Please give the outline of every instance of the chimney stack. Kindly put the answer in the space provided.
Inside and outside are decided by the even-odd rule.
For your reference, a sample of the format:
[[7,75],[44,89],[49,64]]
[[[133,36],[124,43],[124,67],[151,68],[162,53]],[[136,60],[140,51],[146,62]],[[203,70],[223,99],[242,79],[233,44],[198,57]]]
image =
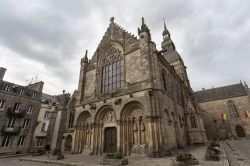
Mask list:
[[0,67],[0,80],[3,80],[4,74],[5,76],[6,69],[2,67]]

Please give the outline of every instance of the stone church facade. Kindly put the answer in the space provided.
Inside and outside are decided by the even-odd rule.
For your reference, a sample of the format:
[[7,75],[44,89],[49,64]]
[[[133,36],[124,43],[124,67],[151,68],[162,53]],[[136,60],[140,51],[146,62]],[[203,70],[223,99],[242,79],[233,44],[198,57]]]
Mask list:
[[99,154],[120,152],[125,155],[138,154],[145,154],[156,157],[161,156],[174,149],[192,144],[202,144],[206,142],[206,135],[200,111],[194,97],[186,72],[186,68],[171,39],[170,34],[164,22],[162,50],[158,51],[155,44],[151,39],[150,30],[142,18],[142,24],[138,31],[138,35],[139,39],[129,33],[115,23],[112,17],[109,26],[92,58],[89,60],[87,56],[87,50],[85,56],[81,60],[81,65],[78,89],[72,96],[67,107],[68,114],[67,118],[66,129],[63,139],[63,150],[75,153]]

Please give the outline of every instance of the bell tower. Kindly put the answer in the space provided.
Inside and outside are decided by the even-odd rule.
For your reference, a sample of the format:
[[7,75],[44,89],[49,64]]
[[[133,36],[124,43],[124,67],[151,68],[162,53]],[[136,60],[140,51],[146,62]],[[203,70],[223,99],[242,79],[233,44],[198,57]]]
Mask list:
[[164,23],[164,30],[162,34],[163,38],[163,40],[161,44],[162,50],[166,50],[164,51],[166,52],[174,51],[175,50],[175,46],[171,39],[170,34],[166,27],[165,20]]
[[161,44],[163,54],[164,58],[168,61],[170,65],[174,67],[175,70],[178,75],[185,83],[187,87],[190,87],[190,85],[186,71],[186,66],[185,66],[183,61],[181,57],[178,52],[177,52],[174,44],[172,40],[171,41],[171,36],[167,28],[166,29],[166,24],[164,20],[164,29],[162,34],[163,38],[163,40]]

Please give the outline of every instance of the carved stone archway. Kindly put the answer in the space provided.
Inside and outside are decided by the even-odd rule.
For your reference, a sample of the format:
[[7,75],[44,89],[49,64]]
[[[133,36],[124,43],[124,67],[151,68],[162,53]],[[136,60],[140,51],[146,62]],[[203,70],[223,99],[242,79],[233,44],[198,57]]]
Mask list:
[[[94,135],[93,150],[94,154],[102,154],[104,151],[105,147],[105,132],[106,132],[108,128],[112,128],[116,130],[117,126],[117,121],[114,109],[110,106],[106,106],[108,105],[101,107],[96,114],[94,122],[95,125],[94,130]],[[116,139],[111,139],[116,141],[120,138],[117,137],[117,132],[114,133],[112,132],[114,135],[111,137]],[[117,146],[117,142],[112,142],[110,143],[114,145],[112,146]],[[111,148],[116,150],[115,151],[117,150],[117,147],[116,147]],[[111,151],[114,152],[114,151],[115,150]]]
[[85,111],[79,115],[79,116],[77,120],[76,127],[75,136],[74,151],[75,153],[90,152],[91,150],[92,131],[92,129],[91,116],[89,112]]
[[121,114],[121,150],[125,155],[129,155],[132,153],[136,153],[145,154],[146,152],[147,144],[147,140],[146,131],[147,129],[144,110],[143,105],[138,102],[134,101],[134,102],[127,103],[123,108]]

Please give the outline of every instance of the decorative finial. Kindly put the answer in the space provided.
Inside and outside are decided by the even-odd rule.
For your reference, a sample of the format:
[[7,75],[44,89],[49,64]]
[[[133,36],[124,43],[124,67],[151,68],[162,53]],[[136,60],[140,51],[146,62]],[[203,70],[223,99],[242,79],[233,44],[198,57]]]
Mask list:
[[144,22],[144,17],[142,17],[142,25],[146,24]]
[[89,58],[87,57],[88,53],[88,50],[86,50],[85,54],[85,58]]
[[110,19],[110,23],[111,21],[113,24],[114,20],[114,17],[111,17]]
[[64,95],[66,91],[65,90],[61,91],[63,92]]
[[165,20],[165,18],[163,18],[164,24],[164,31],[167,31]]

